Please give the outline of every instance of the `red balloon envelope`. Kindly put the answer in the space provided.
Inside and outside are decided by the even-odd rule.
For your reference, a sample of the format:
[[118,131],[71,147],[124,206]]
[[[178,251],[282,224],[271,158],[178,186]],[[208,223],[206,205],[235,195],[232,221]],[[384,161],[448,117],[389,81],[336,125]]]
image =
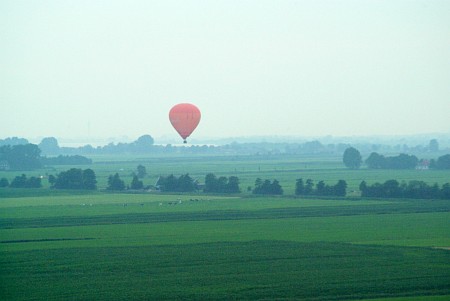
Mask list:
[[192,104],[186,103],[176,104],[170,111],[169,114],[169,118],[172,125],[179,134],[183,139],[186,144],[186,138],[190,136],[195,129],[199,123],[201,116],[200,110],[196,106]]

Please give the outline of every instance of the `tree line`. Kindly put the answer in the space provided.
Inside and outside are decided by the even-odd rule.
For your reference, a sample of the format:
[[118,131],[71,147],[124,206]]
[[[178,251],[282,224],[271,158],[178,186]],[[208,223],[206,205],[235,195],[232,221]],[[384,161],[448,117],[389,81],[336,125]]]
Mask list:
[[[182,147],[154,145],[154,139],[149,135],[142,135],[135,142],[127,143],[110,143],[102,147],[93,147],[89,145],[77,148],[60,147],[55,137],[44,138],[39,145],[31,144],[25,139],[16,137],[0,140],[0,170],[31,170],[40,168],[46,165],[79,165],[92,164],[91,160],[79,154],[113,154],[136,153],[204,153],[249,154],[263,155],[280,154],[312,154],[344,152],[343,159],[345,166],[354,169],[358,168],[365,162],[368,168],[399,169],[411,169],[416,167],[418,162],[429,162],[428,167],[438,169],[450,169],[450,154],[442,156],[436,159],[420,160],[414,155],[401,154],[397,156],[387,157],[376,152],[372,152],[364,162],[358,150],[346,144],[341,143],[332,147],[333,151],[328,151],[329,145],[323,145],[318,141],[312,141],[301,143],[235,143],[219,146],[200,146]],[[434,152],[439,150],[438,141],[434,138],[426,149]],[[57,157],[45,157],[49,155],[60,155]],[[71,154],[64,156],[61,154]]]
[[432,159],[430,161],[430,168],[439,169],[450,169],[450,154],[447,154],[440,157],[436,160]]
[[314,180],[308,179],[304,183],[302,178],[296,180],[296,184],[295,193],[297,195],[301,195],[324,196],[338,196],[342,197],[346,196],[347,188],[347,184],[345,180],[340,180],[334,185],[327,185],[323,180],[319,181],[314,187]]
[[[170,144],[164,145],[156,145],[151,135],[142,135],[135,141],[128,143],[110,143],[103,146],[98,146],[94,147],[88,144],[80,147],[60,147],[57,139],[53,137],[45,137],[38,145],[41,150],[43,155],[50,156],[63,154],[68,155],[114,154],[135,153],[156,153],[160,154],[179,153],[202,154],[234,154],[257,155],[266,155],[287,154],[291,155],[302,154],[341,154],[347,148],[351,146],[348,142],[342,142],[331,137],[325,137],[320,141],[316,140],[310,141],[299,141],[296,139],[280,139],[273,137],[267,138],[268,142],[261,142],[259,137],[255,139],[250,138],[246,138],[244,142],[239,143],[228,139],[212,142],[217,145],[192,145],[189,147],[178,147]],[[428,144],[422,142],[422,138],[411,141],[408,143],[420,143],[417,145],[398,144],[394,145],[391,143],[385,144],[366,142],[357,142],[356,146],[365,153],[374,152],[383,153],[412,153],[432,153],[441,151],[437,139],[430,140]],[[0,146],[6,145],[29,144],[28,139],[14,137],[12,138],[0,139]]]
[[[448,154],[438,157],[438,159],[425,160],[425,159],[420,160],[414,155],[410,155],[402,153],[396,156],[385,156],[373,151],[364,162],[369,169],[415,169],[419,163],[427,168],[438,169],[450,169],[450,154]],[[349,147],[344,151],[343,158],[343,162],[345,166],[351,169],[359,169],[363,162],[361,154],[355,147]]]
[[49,183],[51,184],[51,188],[60,189],[74,189],[93,190],[97,190],[97,183],[96,176],[95,172],[91,169],[84,169],[72,168],[68,170],[61,172],[55,176],[51,175],[49,177]]
[[87,165],[92,164],[92,160],[79,155],[67,156],[60,155],[57,157],[45,157],[41,156],[41,150],[36,144],[19,144],[17,145],[8,145],[0,146],[0,170],[32,170],[41,168],[47,165]]
[[77,148],[69,147],[60,147],[57,139],[53,137],[49,137],[43,138],[41,142],[39,143],[39,147],[45,155],[50,155],[65,154],[69,153],[71,154],[75,153],[80,154],[80,153],[87,154],[110,154],[133,153],[143,153],[147,152],[151,149],[154,144],[154,139],[149,135],[144,135],[139,137],[136,141],[129,143],[117,143],[119,144],[110,143],[104,146],[93,147],[90,145],[86,145],[82,147]]
[[369,156],[365,161],[366,165],[371,169],[412,169],[416,168],[417,164],[418,164],[419,160],[416,156],[412,155],[402,154],[395,156],[386,157],[375,152],[372,152]]
[[[48,175],[48,181],[51,189],[65,189],[96,190],[97,186],[96,173],[91,169],[84,169],[72,168],[55,175]],[[28,178],[24,173],[20,176],[16,176],[11,183],[5,178],[0,178],[0,187],[23,188],[38,188],[42,187],[41,177],[32,177]],[[138,176],[134,175],[130,186],[126,186],[123,180],[120,179],[118,172],[114,175],[109,175],[107,190],[118,191],[125,190],[126,188],[133,189],[143,189],[144,187],[143,182],[139,180]]]
[[208,173],[205,178],[204,192],[213,193],[237,193],[241,192],[239,185],[239,178],[235,176],[226,177],[224,176],[218,177],[212,173]]
[[[50,174],[48,177],[48,181],[51,189],[72,189],[97,190],[97,182],[95,172],[91,169],[82,169],[73,168],[61,172],[55,176]],[[33,176],[28,178],[24,173],[20,176],[16,176],[11,183],[5,178],[0,178],[0,187],[23,188],[38,188],[42,187],[42,177],[35,177]]]
[[261,178],[257,178],[255,182],[255,186],[252,192],[253,194],[272,195],[281,195],[283,194],[283,190],[278,180],[274,179],[276,180],[271,181],[268,179],[262,180]]
[[446,183],[440,186],[437,183],[430,185],[422,181],[413,180],[413,181],[399,183],[397,180],[389,180],[383,183],[375,183],[369,186],[364,180],[360,183],[359,187],[362,197],[391,198],[403,198],[426,199],[450,199],[450,183]]
[[[206,193],[232,194],[241,193],[239,177],[233,176],[228,177],[222,176],[218,177],[212,173],[205,175],[204,184],[200,184],[198,180],[193,178],[189,174],[185,174],[178,176],[171,174],[168,176],[160,176],[154,188],[155,189],[164,192],[192,192],[201,190]],[[51,189],[73,189],[96,190],[97,186],[96,173],[91,169],[86,169],[72,168],[55,175],[48,175],[48,181]],[[319,181],[314,190],[312,180],[308,179],[304,185],[302,179],[298,179],[296,185],[296,195],[346,196],[345,195],[347,185],[345,181],[341,180],[335,185],[331,186],[325,184],[324,181]],[[144,166],[140,165],[137,168],[137,174],[134,174],[130,185],[126,185],[118,173],[109,176],[106,190],[115,191],[122,191],[127,189],[136,190],[141,190],[147,188],[151,188],[151,186],[144,186],[143,181],[139,179],[146,175],[146,171]],[[249,187],[248,190],[257,195],[282,195],[284,192],[278,180],[273,180],[257,178],[253,188]],[[0,187],[29,188],[37,188],[42,187],[41,178],[34,177],[28,178],[24,174],[17,177],[9,184],[6,178],[0,179]]]
[[28,178],[25,174],[21,174],[23,175],[17,176],[9,183],[9,181],[5,178],[1,178],[0,181],[0,187],[22,188],[41,188],[42,186],[41,178],[39,177],[35,177],[33,176]]
[[[437,184],[430,185],[422,181],[399,182],[395,180],[389,180],[383,183],[376,183],[369,185],[363,180],[359,186],[362,197],[390,198],[444,199],[450,199],[450,183],[446,183],[441,186]],[[240,180],[237,176],[225,177],[218,177],[211,172],[205,176],[204,185],[187,174],[176,176],[172,174],[168,176],[160,176],[154,188],[163,192],[195,192],[201,190],[206,193],[217,193],[224,194],[242,192],[239,186]],[[84,169],[72,168],[55,175],[48,175],[48,181],[52,189],[74,189],[97,190],[97,182],[95,172],[91,169]],[[347,193],[347,183],[344,179],[333,185],[326,184],[322,179],[315,184],[312,179],[306,179],[298,178],[295,185],[295,195],[302,196],[332,196],[345,197]],[[107,190],[114,191],[122,191],[127,189],[140,190],[151,187],[144,185],[140,177],[146,174],[145,167],[138,165],[138,174],[134,174],[130,185],[126,185],[118,173],[109,176]],[[257,178],[253,188],[249,187],[248,190],[257,195],[283,195],[283,189],[278,180],[273,180]],[[0,179],[0,187],[25,188],[42,188],[41,177],[28,177],[23,174],[15,177],[10,184],[6,178]]]
[[140,179],[144,178],[147,174],[146,167],[140,164],[138,164],[136,171],[138,172],[132,174],[133,178],[129,186],[126,185],[124,181],[120,178],[119,174],[117,173],[108,177],[108,183],[107,190],[116,191],[121,191],[126,189],[139,190],[147,188],[151,188],[149,186],[145,187],[143,183]]

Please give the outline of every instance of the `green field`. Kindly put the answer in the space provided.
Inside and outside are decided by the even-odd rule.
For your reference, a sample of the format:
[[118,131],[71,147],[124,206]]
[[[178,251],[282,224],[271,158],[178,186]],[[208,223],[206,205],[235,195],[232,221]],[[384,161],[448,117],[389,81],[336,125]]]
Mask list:
[[[362,179],[371,182],[395,178],[401,180],[415,179],[441,183],[448,182],[449,172],[345,170],[337,159],[329,158],[260,158],[197,157],[192,158],[128,158],[124,160],[98,158],[91,167],[98,175],[101,189],[110,173],[118,172],[127,180],[138,164],[146,165],[149,176],[143,182],[153,181],[159,174],[186,173],[201,178],[209,172],[224,176],[237,175],[242,181],[241,187],[252,185],[256,177],[278,179],[285,189],[286,195],[281,197],[255,197],[246,192],[235,196],[145,193],[137,194],[94,192],[55,191],[44,188],[38,190],[0,189],[0,300],[360,300],[450,300],[450,202],[442,200],[386,200],[351,198],[335,199],[296,198],[292,196],[296,177],[333,182],[343,178],[356,187]],[[17,173],[3,172],[0,176],[13,177]],[[34,172],[39,175],[49,171]]]
[[[344,167],[341,156],[285,155],[241,156],[208,156],[194,155],[187,157],[179,155],[157,157],[144,155],[140,157],[124,156],[103,156],[93,157],[94,164],[83,166],[63,166],[49,167],[41,170],[30,172],[24,172],[29,176],[46,176],[50,174],[56,175],[59,171],[64,171],[72,167],[79,168],[92,168],[97,176],[99,189],[106,189],[108,176],[117,172],[127,185],[131,182],[132,174],[140,163],[146,167],[148,175],[143,181],[145,185],[154,185],[161,175],[166,176],[170,174],[179,175],[188,173],[193,178],[203,182],[207,173],[213,173],[218,176],[236,176],[240,179],[242,192],[247,194],[247,187],[253,187],[255,182],[256,178],[267,179],[277,179],[283,187],[285,194],[293,194],[295,189],[295,181],[299,178],[307,179],[311,178],[316,183],[322,179],[328,184],[334,185],[339,179],[347,180],[349,195],[359,195],[359,183],[364,180],[369,184],[377,182],[383,182],[389,179],[396,179],[400,181],[420,180],[432,184],[437,183],[441,185],[450,181],[450,173],[445,170],[428,170],[424,171],[412,170],[372,170],[364,168],[357,170],[350,170]],[[0,178],[6,178],[10,181],[22,172],[8,172],[0,171]],[[45,187],[49,186],[45,178],[42,183]],[[0,198],[3,194],[0,190]]]

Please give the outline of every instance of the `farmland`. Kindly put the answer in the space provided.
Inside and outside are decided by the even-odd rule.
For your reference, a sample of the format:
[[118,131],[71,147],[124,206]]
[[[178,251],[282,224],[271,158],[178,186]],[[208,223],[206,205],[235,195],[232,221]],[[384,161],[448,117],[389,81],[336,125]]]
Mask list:
[[[360,199],[357,190],[361,179],[371,183],[390,179],[423,181],[442,184],[450,181],[448,171],[400,171],[346,170],[338,158],[281,156],[251,157],[168,157],[158,158],[104,157],[98,156],[90,167],[96,172],[100,190],[95,192],[52,190],[45,188],[35,190],[0,188],[0,295],[2,300],[162,300],[234,300],[348,300],[363,299],[406,300],[415,296],[419,300],[443,300],[450,297],[450,203],[444,200]],[[148,175],[143,183],[153,184],[160,175],[188,173],[201,181],[208,172],[225,176],[239,176],[242,194],[229,195],[145,193],[112,193],[103,191],[108,175],[118,172],[128,184],[138,163],[147,166]],[[331,183],[344,178],[349,184],[349,198],[301,198],[293,196],[295,179],[301,177]],[[246,188],[253,185],[257,177],[264,179],[278,179],[285,190],[285,196],[253,196]],[[29,173],[37,175],[54,174],[69,167],[63,166]],[[17,173],[1,172],[0,177],[12,178]]]

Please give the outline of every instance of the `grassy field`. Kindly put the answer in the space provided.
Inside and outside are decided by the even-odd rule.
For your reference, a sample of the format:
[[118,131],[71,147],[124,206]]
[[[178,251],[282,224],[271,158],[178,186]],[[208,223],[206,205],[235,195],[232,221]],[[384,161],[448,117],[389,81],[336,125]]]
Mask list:
[[[52,191],[44,188],[36,190],[0,189],[0,300],[361,300],[450,300],[450,202],[439,200],[303,199],[288,195],[281,197],[255,197],[245,193],[232,197],[200,194],[117,194],[97,192]],[[361,180],[384,181],[390,178],[423,180],[433,183],[448,182],[449,173],[435,172],[403,171],[394,173],[368,170],[350,171],[341,168],[338,161],[307,158],[300,163],[291,158],[271,160],[263,160],[224,157],[184,161],[180,158],[165,158],[159,161],[151,158],[131,159],[112,162],[98,158],[93,166],[102,184],[109,173],[116,171],[127,178],[138,164],[146,165],[150,180],[158,174],[185,173],[203,177],[208,172],[227,176],[237,174],[244,184],[252,185],[256,177],[293,181],[291,191],[297,177],[334,182],[341,178],[356,183]]]

